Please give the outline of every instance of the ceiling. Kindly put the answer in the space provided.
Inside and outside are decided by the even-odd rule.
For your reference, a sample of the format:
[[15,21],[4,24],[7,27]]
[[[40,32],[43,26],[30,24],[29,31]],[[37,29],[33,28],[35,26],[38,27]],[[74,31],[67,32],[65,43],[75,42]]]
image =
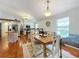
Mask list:
[[[0,0],[0,9],[5,10],[3,11],[9,12],[15,14],[20,17],[22,17],[22,18],[27,16],[28,14],[31,18],[32,15],[34,18],[38,18],[38,19],[44,16],[44,14],[46,7],[46,0]],[[50,0],[50,10],[52,11],[52,15],[55,15],[66,11],[79,6],[79,0]]]

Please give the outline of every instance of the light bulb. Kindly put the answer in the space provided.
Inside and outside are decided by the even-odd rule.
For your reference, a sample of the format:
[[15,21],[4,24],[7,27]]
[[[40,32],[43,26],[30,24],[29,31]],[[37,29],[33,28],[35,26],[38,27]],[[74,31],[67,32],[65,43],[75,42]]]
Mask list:
[[51,16],[51,12],[50,11],[46,11],[45,14],[46,18],[47,17]]

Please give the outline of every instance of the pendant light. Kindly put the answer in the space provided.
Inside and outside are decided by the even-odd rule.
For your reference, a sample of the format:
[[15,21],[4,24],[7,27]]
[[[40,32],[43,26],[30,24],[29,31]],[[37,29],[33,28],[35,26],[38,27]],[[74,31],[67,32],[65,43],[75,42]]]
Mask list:
[[52,14],[50,10],[49,5],[50,1],[48,0],[46,1],[47,5],[46,10],[44,14],[47,18],[48,17],[52,15]]

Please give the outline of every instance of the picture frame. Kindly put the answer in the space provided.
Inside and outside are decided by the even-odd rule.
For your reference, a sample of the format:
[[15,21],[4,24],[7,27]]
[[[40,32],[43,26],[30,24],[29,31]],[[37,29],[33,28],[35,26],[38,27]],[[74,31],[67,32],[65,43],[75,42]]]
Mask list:
[[46,25],[48,28],[51,24],[51,22],[50,21],[46,21]]

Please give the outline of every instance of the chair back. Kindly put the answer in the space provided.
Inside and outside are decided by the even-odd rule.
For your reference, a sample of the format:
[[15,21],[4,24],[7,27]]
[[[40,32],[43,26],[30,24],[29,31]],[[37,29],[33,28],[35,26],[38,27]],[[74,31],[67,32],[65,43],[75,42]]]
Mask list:
[[30,38],[33,48],[33,52],[34,56],[38,56],[42,51],[41,47],[42,48],[43,47],[39,44],[36,44],[36,40],[34,38],[35,35],[34,34],[30,34]]
[[24,58],[30,58],[34,56],[33,51],[32,43],[27,43],[22,45],[23,50],[23,54]]
[[55,43],[53,43],[53,57],[57,57],[56,58],[60,57],[60,37],[59,36],[54,38],[56,39]]
[[15,32],[11,33],[13,32],[9,33],[8,40],[9,38],[9,42],[13,43],[17,41],[18,39],[18,33],[13,33]]
[[35,54],[35,42],[34,35],[30,33],[30,38],[33,48],[33,54]]

